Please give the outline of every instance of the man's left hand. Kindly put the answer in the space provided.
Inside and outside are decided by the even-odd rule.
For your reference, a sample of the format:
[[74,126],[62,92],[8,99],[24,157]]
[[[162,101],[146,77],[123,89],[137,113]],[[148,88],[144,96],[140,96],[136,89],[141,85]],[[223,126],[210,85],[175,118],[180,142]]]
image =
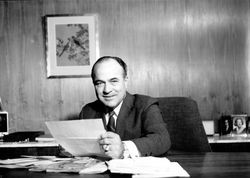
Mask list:
[[102,134],[99,142],[102,147],[104,150],[106,155],[114,159],[118,159],[123,157],[124,147],[124,146],[121,140],[119,135],[115,133],[111,132],[107,132],[103,134]]

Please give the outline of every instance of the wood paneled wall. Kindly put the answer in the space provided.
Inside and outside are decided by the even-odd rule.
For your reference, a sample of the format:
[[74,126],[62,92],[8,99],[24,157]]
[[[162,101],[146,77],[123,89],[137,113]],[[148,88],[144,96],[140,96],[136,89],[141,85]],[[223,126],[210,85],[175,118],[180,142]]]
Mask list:
[[36,0],[5,0],[0,2],[0,95],[3,101],[4,108],[9,112],[11,132],[27,130],[47,130],[43,122],[50,120],[63,120],[77,117],[82,105],[95,99],[91,78],[68,78],[46,79],[45,44],[42,23],[42,16],[50,14],[73,14],[82,15],[90,13],[98,15],[99,55],[118,55],[128,63],[130,76],[129,89],[130,93],[140,93],[157,97],[162,96],[186,96],[195,99],[198,103],[201,115],[204,120],[212,119],[216,120],[223,114],[250,113],[250,22],[250,0],[134,0]]

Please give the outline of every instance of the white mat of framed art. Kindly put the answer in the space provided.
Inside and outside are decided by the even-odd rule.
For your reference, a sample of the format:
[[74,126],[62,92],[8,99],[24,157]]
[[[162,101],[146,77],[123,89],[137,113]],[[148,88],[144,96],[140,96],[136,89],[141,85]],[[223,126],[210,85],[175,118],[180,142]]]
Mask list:
[[90,76],[91,69],[98,55],[97,52],[97,44],[98,46],[97,37],[96,21],[97,19],[95,15],[75,16],[66,15],[62,16],[55,15],[53,16],[48,15],[45,16],[46,20],[46,47],[47,69],[47,77],[63,77],[86,76]]

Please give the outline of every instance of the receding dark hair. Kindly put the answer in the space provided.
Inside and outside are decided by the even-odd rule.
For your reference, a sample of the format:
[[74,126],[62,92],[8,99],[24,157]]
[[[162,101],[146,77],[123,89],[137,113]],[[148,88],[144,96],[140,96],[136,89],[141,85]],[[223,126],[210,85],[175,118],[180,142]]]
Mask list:
[[114,56],[104,56],[100,58],[99,58],[94,64],[92,68],[91,73],[92,80],[94,80],[95,74],[94,72],[96,65],[105,61],[107,61],[111,59],[116,61],[122,68],[123,69],[123,73],[124,79],[127,75],[127,65],[121,58]]

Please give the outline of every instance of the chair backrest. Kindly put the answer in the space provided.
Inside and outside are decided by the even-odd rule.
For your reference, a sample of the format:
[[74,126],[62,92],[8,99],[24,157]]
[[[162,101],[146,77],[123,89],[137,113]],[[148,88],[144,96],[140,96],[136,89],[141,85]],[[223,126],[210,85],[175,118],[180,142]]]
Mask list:
[[166,122],[172,144],[170,151],[175,152],[175,151],[180,152],[178,151],[185,152],[210,152],[211,150],[202,122],[196,101],[190,98],[184,97],[162,97],[158,98],[159,102],[159,106],[162,112],[165,123]]

